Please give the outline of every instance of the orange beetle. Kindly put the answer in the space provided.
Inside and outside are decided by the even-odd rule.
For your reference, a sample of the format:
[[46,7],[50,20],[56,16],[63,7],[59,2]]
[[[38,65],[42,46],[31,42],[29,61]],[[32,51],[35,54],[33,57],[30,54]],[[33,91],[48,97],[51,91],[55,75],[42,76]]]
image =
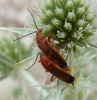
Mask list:
[[30,13],[33,19],[35,25],[38,30],[36,34],[36,41],[38,46],[41,50],[47,57],[48,55],[50,60],[54,60],[61,66],[59,67],[65,68],[63,67],[68,67],[67,70],[71,70],[70,69],[67,65],[66,61],[65,60],[61,55],[56,48],[55,49],[50,41],[50,35],[52,34],[49,35],[48,40],[43,36],[42,31],[42,30],[37,27],[36,23],[32,14],[29,9],[28,10]]
[[[36,34],[36,41],[38,46],[46,57],[50,60],[48,61],[51,61],[55,63],[57,63],[55,64],[63,69],[60,70],[65,70],[62,72],[68,72],[68,75],[70,75],[71,70],[68,66],[65,60],[61,55],[56,48],[55,49],[49,40],[46,40],[48,39],[44,37],[42,33],[42,30],[39,30]],[[56,76],[52,71],[53,76],[52,74],[51,80],[52,82],[55,78],[53,77]],[[47,72],[48,70],[49,72],[49,70],[45,68]],[[40,61],[42,64],[42,59]],[[54,69],[57,70],[59,69]],[[66,73],[63,75],[64,76]],[[58,74],[57,72],[56,74]]]
[[[36,41],[38,46],[45,55],[49,57],[49,59],[53,61],[53,60],[57,62],[59,66],[63,68],[67,68],[67,70],[71,70],[70,69],[67,65],[66,61],[65,60],[58,51],[56,47],[55,49],[50,41],[50,35],[47,40],[47,38],[43,36],[42,31],[40,28],[39,30],[35,22],[34,18],[32,14],[29,10],[28,8],[28,10],[32,16],[33,19],[36,27],[38,30],[37,32],[36,30]],[[28,35],[33,34],[31,33],[30,33],[26,35],[17,39],[16,40],[20,39]]]
[[[73,83],[75,78],[74,77],[70,75],[71,70],[68,66],[65,60],[58,51],[56,47],[55,49],[50,41],[49,36],[47,40],[47,38],[43,36],[42,31],[43,30],[39,29],[38,28],[36,25],[33,15],[31,14],[33,18],[35,25],[38,30],[36,34],[36,41],[38,46],[41,50],[43,53],[40,54],[40,61],[44,68],[48,71],[53,74],[52,78],[51,76],[51,81],[55,80],[54,79],[54,76],[55,76],[64,81],[65,82],[74,84]],[[32,67],[35,63],[37,59],[38,55],[37,55],[36,59],[33,65],[28,68],[28,69]],[[31,33],[29,34],[28,34],[24,36],[23,37],[24,37],[28,35],[33,34]],[[17,39],[15,40],[17,40],[21,38],[23,38],[21,37]],[[30,10],[29,12],[31,13]]]
[[71,75],[68,73],[69,72],[65,70],[58,65],[53,61],[50,61],[46,55],[42,53],[40,55],[40,61],[44,68],[58,78],[67,83],[71,83],[73,85],[74,80],[75,78]]
[[60,67],[65,68],[63,67],[68,67],[66,61],[65,60],[61,55],[56,48],[53,47],[52,43],[43,36],[42,31],[43,30],[39,30],[36,34],[36,41],[38,46],[41,50],[46,56],[49,56],[49,59],[53,61],[53,60],[57,62],[60,66]]

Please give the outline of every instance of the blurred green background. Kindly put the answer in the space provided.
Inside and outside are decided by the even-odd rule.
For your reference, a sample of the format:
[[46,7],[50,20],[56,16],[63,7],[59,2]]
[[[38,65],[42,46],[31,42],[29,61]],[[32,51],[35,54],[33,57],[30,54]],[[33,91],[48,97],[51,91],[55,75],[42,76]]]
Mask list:
[[[38,98],[38,94],[39,95],[36,89],[24,78],[18,73],[18,69],[21,69],[26,72],[25,69],[29,67],[32,63],[33,65],[34,59],[30,60],[24,64],[21,64],[14,67],[13,65],[31,56],[33,47],[32,43],[32,39],[29,37],[24,38],[21,40],[14,42],[12,41],[15,39],[20,36],[17,35],[17,34],[6,31],[1,31],[0,29],[0,100],[33,100],[30,98],[37,100],[36,96],[36,94]],[[27,10],[31,5],[32,0],[0,0],[0,27],[15,28],[23,28],[27,20],[27,15],[28,17],[29,13]],[[38,60],[34,67],[28,71],[26,71],[32,74],[40,83],[40,85],[43,79],[43,75],[44,73],[46,77],[46,75],[44,69],[43,70],[39,62],[39,58]],[[22,67],[23,65],[23,69]]]

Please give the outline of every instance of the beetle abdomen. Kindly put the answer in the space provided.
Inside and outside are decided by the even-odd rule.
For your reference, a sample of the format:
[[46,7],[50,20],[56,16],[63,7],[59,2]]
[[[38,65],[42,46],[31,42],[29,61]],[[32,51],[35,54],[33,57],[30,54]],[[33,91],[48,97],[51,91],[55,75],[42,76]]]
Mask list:
[[46,55],[42,53],[40,55],[40,59],[41,63],[45,69],[58,78],[67,83],[73,83],[75,78],[71,75],[65,70],[58,65],[56,65],[58,64],[53,61],[50,61]]

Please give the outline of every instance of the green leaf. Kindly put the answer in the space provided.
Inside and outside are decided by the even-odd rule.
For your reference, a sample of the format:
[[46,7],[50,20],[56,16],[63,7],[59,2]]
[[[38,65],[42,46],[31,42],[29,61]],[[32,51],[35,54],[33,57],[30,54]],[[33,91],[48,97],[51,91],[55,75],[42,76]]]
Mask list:
[[63,82],[61,80],[57,79],[57,85],[56,96],[57,100],[65,100],[63,99],[66,91],[67,87],[64,87],[63,89]]
[[97,73],[95,73],[91,74],[90,76],[88,76],[87,80],[91,80],[96,77],[97,77]]
[[43,100],[54,100],[52,99],[55,94],[55,91],[57,90],[53,90],[48,94],[50,95],[46,96]]
[[30,57],[19,62],[15,64],[14,65],[14,66],[19,65],[26,62],[27,61],[28,61],[36,57],[36,55],[34,55]]
[[61,92],[62,88],[62,86],[63,82],[61,80],[57,79],[57,83],[56,88],[57,89],[56,92],[56,96],[57,100],[62,100],[59,98],[63,98],[61,94],[62,90]]
[[31,56],[32,55],[34,54],[32,53],[34,49],[33,50],[32,45],[30,45],[29,49],[25,55],[24,54],[24,58],[27,58]]
[[[22,48],[21,41],[19,39],[17,42],[18,54],[19,61],[23,60],[22,59]],[[17,37],[18,39],[18,35],[16,35]]]
[[85,66],[92,61],[95,56],[96,58],[96,55],[91,55],[93,56],[90,56],[83,60],[82,61],[79,67],[80,68],[84,67]]
[[1,62],[7,65],[8,66],[13,67],[13,64],[15,64],[15,62],[6,56],[1,54],[0,55],[0,62]]
[[73,65],[73,63],[74,59],[73,61],[74,57],[74,53],[72,48],[69,52],[67,59],[68,66],[69,65],[72,69]]
[[90,48],[88,48],[94,51],[97,52],[97,46],[92,44],[89,44]]
[[40,87],[47,88],[51,88],[55,87],[55,83],[51,83],[53,84],[45,85],[32,85],[30,86]]
[[13,32],[21,34],[27,34],[29,31],[29,33],[35,31],[35,30],[28,28],[10,28],[0,27],[0,30],[3,30]]
[[82,99],[83,100],[88,100],[88,97],[90,93],[91,92],[87,90]]
[[64,96],[66,92],[66,89],[62,89],[60,93],[60,95],[58,99],[59,100],[64,100]]
[[78,97],[75,90],[73,89],[71,89],[69,88],[70,95],[72,100],[78,100]]
[[97,84],[89,82],[86,84],[82,84],[89,88],[93,88],[92,89],[97,91]]

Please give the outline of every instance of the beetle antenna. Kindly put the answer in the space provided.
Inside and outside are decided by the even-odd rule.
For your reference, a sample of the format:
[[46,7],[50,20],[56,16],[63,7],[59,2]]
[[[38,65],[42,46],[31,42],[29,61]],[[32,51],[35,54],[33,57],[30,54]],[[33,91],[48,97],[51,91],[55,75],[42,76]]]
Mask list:
[[35,26],[37,29],[38,31],[39,29],[36,24],[34,17],[30,10],[27,8],[27,9],[31,15],[33,19]]
[[28,68],[26,70],[30,69],[36,62],[39,54],[40,54],[40,51],[37,55],[35,60],[33,64]]
[[14,40],[15,41],[27,36],[32,34],[38,31],[34,31],[34,32],[27,34]]

